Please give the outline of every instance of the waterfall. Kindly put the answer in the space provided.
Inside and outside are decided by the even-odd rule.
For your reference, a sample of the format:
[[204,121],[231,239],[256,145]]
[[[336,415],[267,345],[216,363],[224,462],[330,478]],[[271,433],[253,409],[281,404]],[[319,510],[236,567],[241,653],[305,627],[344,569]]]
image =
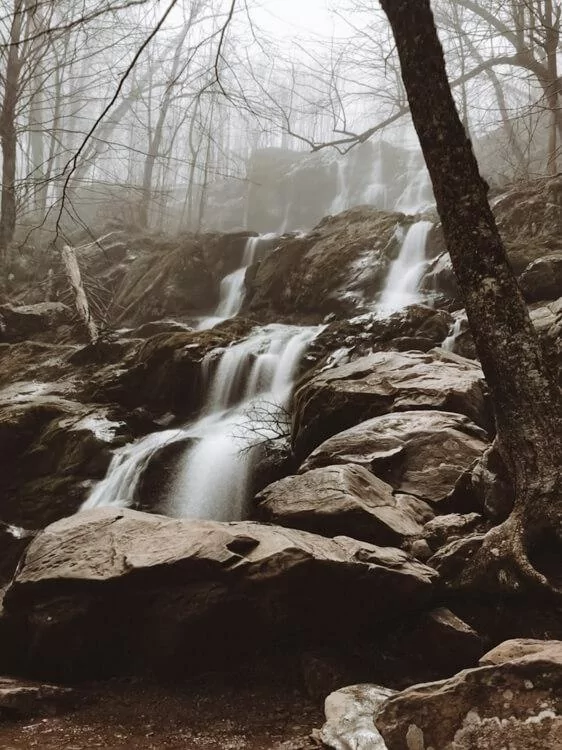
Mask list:
[[454,323],[452,324],[448,334],[441,344],[441,348],[447,351],[453,352],[456,341],[462,330],[463,322],[466,322],[466,317],[461,313],[456,316]]
[[170,516],[222,520],[238,520],[244,517],[250,489],[252,468],[255,455],[252,447],[266,437],[275,437],[275,425],[290,399],[296,369],[309,343],[318,332],[318,328],[302,328],[279,325],[271,325],[261,329],[246,340],[210,354],[203,364],[210,372],[214,359],[218,358],[208,389],[202,417],[193,424],[174,430],[167,430],[151,434],[116,451],[105,479],[99,482],[83,505],[83,509],[106,505],[129,507],[135,503],[138,487],[144,472],[156,451],[174,442],[189,440],[188,446],[178,465],[169,495],[159,508]]
[[220,285],[220,295],[218,305],[212,316],[203,318],[199,324],[198,329],[203,330],[210,328],[225,320],[236,316],[239,312],[244,301],[245,291],[245,278],[247,269],[256,262],[259,249],[262,244],[269,244],[278,236],[274,234],[267,234],[261,236],[251,237],[247,239],[240,267],[223,278]]
[[394,210],[407,214],[418,214],[427,209],[433,205],[433,195],[431,182],[429,173],[424,163],[420,165],[417,151],[412,151],[406,173],[406,187],[396,202]]
[[433,225],[431,221],[419,221],[411,225],[404,239],[398,256],[391,266],[379,304],[379,308],[384,312],[392,312],[419,301],[418,288],[425,266],[425,251],[428,234]]

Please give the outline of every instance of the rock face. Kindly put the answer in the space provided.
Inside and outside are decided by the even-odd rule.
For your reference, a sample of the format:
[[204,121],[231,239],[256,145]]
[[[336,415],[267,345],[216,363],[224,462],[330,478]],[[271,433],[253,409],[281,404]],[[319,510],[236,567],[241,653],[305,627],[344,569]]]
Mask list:
[[212,311],[218,302],[220,279],[239,266],[246,242],[251,233],[243,232],[230,234],[209,233],[205,234],[187,234],[172,240],[146,237],[132,238],[129,249],[130,262],[116,286],[116,294],[112,305],[113,323],[121,325],[136,325],[172,316],[190,316]]
[[226,524],[215,522],[175,520],[137,512],[102,509],[79,514],[51,525],[31,543],[21,567],[4,600],[6,616],[21,640],[10,650],[27,669],[44,678],[107,675],[147,670],[188,672],[255,651],[261,645],[275,646],[276,639],[310,641],[319,637],[319,622],[322,641],[337,641],[420,605],[428,599],[436,573],[397,549],[381,548],[344,537],[331,540],[308,533],[245,522]]
[[431,747],[437,750],[496,750],[501,747],[508,747],[512,750],[539,750],[562,747],[562,643],[558,641],[512,641],[503,644],[483,657],[478,668],[466,670],[447,680],[414,686],[390,698],[384,705],[374,720],[389,750],[426,750]]
[[328,437],[364,420],[391,412],[398,412],[416,409],[433,409],[464,414],[482,427],[488,426],[490,417],[486,407],[484,382],[480,367],[475,363],[437,349],[425,354],[420,352],[380,352],[363,357],[351,363],[322,372],[299,389],[295,395],[294,442],[296,455],[303,457]]
[[[459,478],[482,454],[487,446],[486,433],[464,416],[451,413],[435,411],[409,411],[381,416],[361,423],[330,438],[313,451],[301,467],[301,472],[325,466],[353,463],[363,466],[399,492],[413,495],[431,504],[441,504],[442,511],[449,512],[445,502]],[[467,512],[478,509],[466,508]]]
[[408,226],[413,220],[398,213],[383,212],[363,206],[326,218],[311,232],[306,235],[285,240],[259,266],[254,276],[250,278],[246,308],[249,314],[260,319],[279,319],[283,317],[309,318],[317,321],[327,314],[353,315],[365,308],[382,289],[391,261],[399,253],[400,243],[396,230],[398,225]]
[[376,544],[398,546],[408,537],[421,534],[423,530],[421,523],[423,516],[432,510],[422,506],[417,514],[414,506],[401,505],[393,495],[392,488],[374,476],[366,468],[351,464],[316,469],[293,477],[288,477],[270,485],[256,497],[258,517],[266,521],[333,537],[341,534]]

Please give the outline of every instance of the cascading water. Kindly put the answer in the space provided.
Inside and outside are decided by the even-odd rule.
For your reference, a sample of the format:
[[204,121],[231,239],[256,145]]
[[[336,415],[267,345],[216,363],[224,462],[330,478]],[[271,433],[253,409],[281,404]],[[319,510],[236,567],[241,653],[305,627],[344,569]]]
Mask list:
[[446,351],[454,352],[454,350],[456,341],[463,329],[463,325],[466,321],[466,317],[461,313],[456,316],[454,323],[453,323],[447,336],[443,341],[440,347]]
[[221,280],[219,303],[213,315],[202,320],[198,327],[201,330],[207,329],[238,314],[244,301],[245,291],[245,278],[248,267],[255,263],[260,246],[264,243],[270,244],[278,235],[273,234],[267,234],[261,236],[251,237],[247,239],[240,267],[226,276]]
[[261,329],[245,341],[209,355],[209,359],[219,356],[210,384],[202,418],[195,423],[179,429],[154,433],[119,450],[114,456],[105,479],[96,485],[82,509],[105,505],[128,507],[134,505],[143,474],[154,454],[163,447],[178,441],[190,441],[186,451],[179,464],[169,495],[159,506],[161,511],[171,516],[223,520],[237,520],[244,517],[249,492],[253,459],[252,446],[269,436],[274,438],[276,418],[288,404],[298,363],[318,329],[274,325]]
[[399,255],[391,266],[379,304],[380,310],[384,312],[392,312],[419,301],[418,287],[425,267],[425,251],[428,235],[433,225],[430,221],[423,220],[412,224],[405,236]]

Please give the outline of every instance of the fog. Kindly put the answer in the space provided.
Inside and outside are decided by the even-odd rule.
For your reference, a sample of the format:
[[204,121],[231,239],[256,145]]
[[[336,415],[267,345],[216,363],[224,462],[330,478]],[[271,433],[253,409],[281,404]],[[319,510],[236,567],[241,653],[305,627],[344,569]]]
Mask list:
[[[430,198],[387,24],[376,3],[354,0],[177,0],[167,3],[142,0],[62,1],[44,0],[33,5],[15,0],[5,5],[0,27],[3,110],[2,127],[3,192],[0,233],[2,247],[18,242],[51,243],[112,222],[160,231],[182,231],[214,228],[283,231],[306,228],[331,210],[365,202],[384,208],[399,207],[406,185],[417,184],[419,206],[407,204],[412,211],[425,206]],[[440,0],[433,5],[457,103],[492,186],[557,169],[560,132],[560,91],[552,91],[558,79],[559,50],[550,49],[544,3],[482,2]],[[392,202],[381,186],[391,172],[397,176]],[[307,207],[306,193],[317,194]],[[298,195],[298,212],[289,204]]]

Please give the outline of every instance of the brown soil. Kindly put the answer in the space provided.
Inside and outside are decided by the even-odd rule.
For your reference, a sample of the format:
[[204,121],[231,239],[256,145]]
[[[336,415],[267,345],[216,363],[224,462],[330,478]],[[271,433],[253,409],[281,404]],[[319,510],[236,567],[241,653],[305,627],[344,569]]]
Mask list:
[[63,715],[5,722],[0,725],[0,750],[90,750],[97,747],[106,750],[245,750],[309,750],[317,746],[309,738],[310,730],[323,724],[322,701],[313,702],[303,692],[288,684],[246,684],[243,678],[206,675],[188,683],[169,685],[157,685],[135,680],[122,681],[91,685],[84,689],[75,709]]

